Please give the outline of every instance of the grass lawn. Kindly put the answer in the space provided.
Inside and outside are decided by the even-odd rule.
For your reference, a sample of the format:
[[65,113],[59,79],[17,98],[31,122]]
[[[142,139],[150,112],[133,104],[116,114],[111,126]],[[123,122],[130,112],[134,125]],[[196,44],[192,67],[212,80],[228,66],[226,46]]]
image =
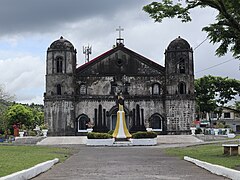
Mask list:
[[56,158],[59,158],[61,163],[65,160],[70,156],[72,152],[70,149],[64,148],[58,148],[39,146],[8,146],[0,145],[0,177],[25,169],[29,168],[39,163]]
[[182,160],[184,156],[186,156],[214,164],[216,164],[234,169],[235,168],[240,166],[240,156],[233,156],[223,155],[223,148],[221,142],[220,144],[202,145],[189,147],[181,148],[170,148],[166,149],[166,153],[170,155],[178,156],[182,158]]

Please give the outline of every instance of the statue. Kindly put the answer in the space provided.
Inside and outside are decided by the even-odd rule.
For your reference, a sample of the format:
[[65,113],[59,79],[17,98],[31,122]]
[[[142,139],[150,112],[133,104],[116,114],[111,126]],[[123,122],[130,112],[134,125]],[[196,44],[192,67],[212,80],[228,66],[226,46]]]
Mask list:
[[131,138],[132,136],[129,132],[126,125],[125,116],[124,108],[123,107],[124,103],[124,99],[120,94],[118,97],[118,107],[119,109],[117,113],[117,121],[115,129],[113,134],[113,138],[120,139],[124,139]]

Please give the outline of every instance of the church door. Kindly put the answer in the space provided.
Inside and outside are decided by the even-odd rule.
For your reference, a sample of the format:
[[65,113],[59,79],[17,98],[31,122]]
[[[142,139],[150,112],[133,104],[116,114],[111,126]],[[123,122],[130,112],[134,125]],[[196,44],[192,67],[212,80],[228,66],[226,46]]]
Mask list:
[[150,119],[150,127],[155,131],[162,131],[163,121],[163,117],[162,119],[161,115],[157,114],[153,114]]
[[87,115],[83,114],[82,115],[81,114],[77,120],[77,131],[80,132],[87,132],[87,125],[86,125],[89,121],[89,119]]

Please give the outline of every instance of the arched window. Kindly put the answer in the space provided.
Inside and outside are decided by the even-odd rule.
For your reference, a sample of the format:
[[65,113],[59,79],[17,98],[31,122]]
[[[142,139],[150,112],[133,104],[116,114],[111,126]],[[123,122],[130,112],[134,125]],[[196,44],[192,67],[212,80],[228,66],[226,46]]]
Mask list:
[[81,84],[80,87],[80,95],[86,95],[87,93],[86,85],[85,84]]
[[62,89],[60,84],[57,84],[56,88],[57,92],[57,95],[61,95],[62,93]]
[[186,94],[186,84],[184,82],[180,82],[178,86],[178,90],[179,94]]
[[177,65],[177,73],[184,74],[186,72],[185,61],[183,58],[180,58],[179,63]]
[[153,114],[150,119],[150,126],[153,130],[158,131],[162,131],[163,119],[159,114]]
[[179,64],[179,72],[182,74],[186,73],[185,72],[185,61],[182,59]]
[[156,83],[152,85],[152,94],[155,95],[160,95],[160,84]]
[[80,132],[86,132],[87,128],[88,128],[87,125],[88,124],[90,120],[87,115],[83,114],[82,115],[81,114],[77,120],[77,131]]
[[63,71],[63,61],[62,57],[57,57],[56,60],[56,72],[58,73],[62,73]]

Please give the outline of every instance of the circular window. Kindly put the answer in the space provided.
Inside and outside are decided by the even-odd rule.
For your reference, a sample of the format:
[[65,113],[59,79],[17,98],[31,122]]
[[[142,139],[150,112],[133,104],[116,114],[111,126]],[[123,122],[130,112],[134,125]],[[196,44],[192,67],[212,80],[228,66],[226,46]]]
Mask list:
[[123,64],[123,60],[122,59],[118,59],[117,58],[116,63],[118,66],[122,66]]

